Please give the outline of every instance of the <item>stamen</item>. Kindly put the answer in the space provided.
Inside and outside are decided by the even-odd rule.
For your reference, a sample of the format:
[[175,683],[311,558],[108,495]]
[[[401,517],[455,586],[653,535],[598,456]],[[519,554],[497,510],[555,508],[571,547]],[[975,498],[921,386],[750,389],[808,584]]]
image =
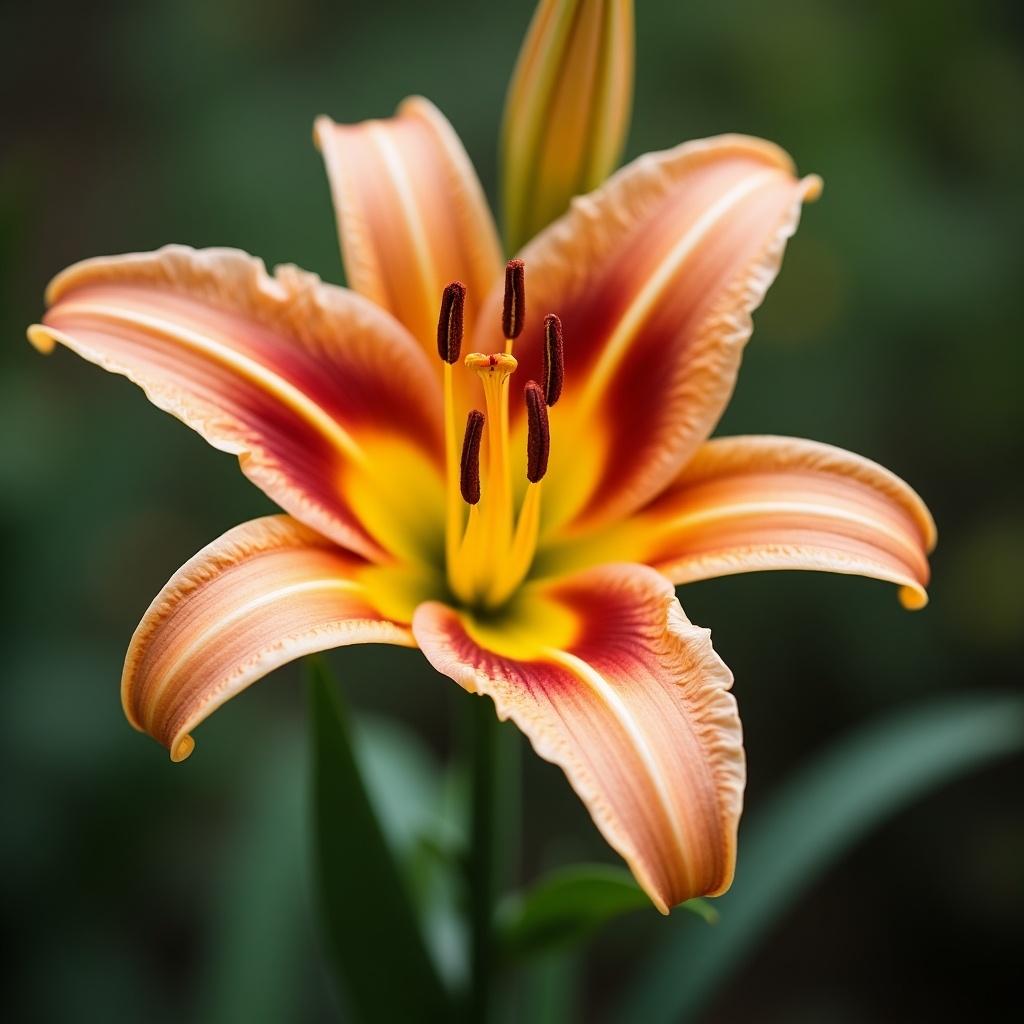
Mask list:
[[525,270],[523,260],[514,259],[509,261],[506,267],[504,299],[502,319],[503,334],[507,341],[511,341],[518,337],[522,330],[526,311],[525,298]]
[[476,505],[481,499],[480,474],[480,448],[485,417],[479,410],[471,410],[468,415],[461,457],[460,488],[463,499],[470,505]]
[[459,359],[463,333],[465,288],[461,282],[450,282],[443,292],[437,330],[438,351],[443,363],[444,422],[446,474],[445,496],[446,510],[446,559],[450,575],[455,570],[463,527],[464,512],[459,490],[458,445],[453,374],[453,364]]
[[487,603],[492,607],[500,606],[516,589],[527,575],[536,549],[539,529],[542,483],[532,483],[528,486],[520,511],[512,546],[504,564],[496,574],[487,595]]
[[438,352],[442,360],[450,365],[458,361],[462,345],[466,288],[461,282],[454,281],[445,288],[443,293],[437,331]]
[[550,447],[550,439],[547,409],[544,393],[539,384],[531,380],[525,387],[524,392],[527,414],[528,427],[527,450],[527,478],[532,483],[537,483],[543,478],[547,470]]
[[545,341],[543,367],[544,375],[544,388],[546,403],[549,407],[554,406],[561,395],[564,379],[564,351],[562,325],[559,317],[554,314],[548,314],[544,321]]

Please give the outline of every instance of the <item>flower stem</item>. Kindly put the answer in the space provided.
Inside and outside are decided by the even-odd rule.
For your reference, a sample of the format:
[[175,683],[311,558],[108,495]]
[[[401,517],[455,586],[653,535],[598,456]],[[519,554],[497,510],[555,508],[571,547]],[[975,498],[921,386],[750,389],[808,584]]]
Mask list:
[[471,986],[469,996],[469,1020],[477,1024],[488,1021],[491,1006],[494,963],[493,920],[497,889],[497,847],[496,838],[498,783],[497,759],[498,755],[498,721],[492,701],[479,697],[472,700],[472,841],[471,860],[469,866]]

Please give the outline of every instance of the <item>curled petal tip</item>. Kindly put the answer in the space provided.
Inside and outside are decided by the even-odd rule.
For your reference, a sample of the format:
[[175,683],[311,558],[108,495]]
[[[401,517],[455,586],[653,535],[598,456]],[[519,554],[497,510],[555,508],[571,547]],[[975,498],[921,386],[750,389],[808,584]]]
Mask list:
[[934,521],[921,499],[906,483],[875,462],[831,446],[798,438],[750,436],[714,439],[701,447],[671,487],[638,518],[637,535],[654,544],[649,561],[677,583],[746,571],[796,569],[827,571],[867,576],[896,584],[901,603],[908,611],[924,608],[928,601],[926,589],[930,576],[927,554],[934,536]]
[[441,388],[426,354],[401,326],[372,304],[348,290],[325,285],[315,276],[285,265],[270,277],[262,262],[236,250],[168,246],[157,251],[94,259],[69,267],[55,278],[48,289],[49,307],[41,323],[28,328],[29,341],[45,354],[57,343],[140,386],[156,406],[183,421],[220,450],[241,456],[242,471],[281,507],[290,508],[321,533],[368,557],[388,559],[384,546],[412,536],[402,528],[380,541],[381,514],[367,515],[366,500],[376,501],[380,491],[379,461],[367,453],[385,437],[367,430],[366,411],[372,409],[386,427],[387,444],[403,434],[437,470],[442,462]]
[[172,762],[179,763],[187,759],[192,753],[195,747],[195,743],[191,735],[185,734],[173,744],[170,751],[170,755]]
[[171,759],[175,764],[179,764],[187,758],[196,748],[196,740],[186,732],[181,738],[177,740],[171,748]]
[[321,114],[317,116],[314,120],[312,133],[314,146],[320,152],[322,148],[322,141],[325,134],[334,126],[334,122],[329,116]]
[[898,594],[900,602],[904,609],[911,611],[917,611],[922,609],[927,606],[929,599],[927,593],[923,588],[916,586],[904,585],[899,588]]
[[360,642],[412,643],[407,629],[377,612],[361,575],[367,563],[286,515],[266,516],[234,528],[190,559],[171,579],[151,605],[134,633],[125,661],[121,691],[123,708],[132,725],[150,735],[167,749],[173,762],[183,761],[194,751],[193,731],[221,705],[273,670],[304,655]]
[[804,177],[801,181],[803,199],[807,202],[813,202],[820,198],[823,191],[824,185],[823,179],[818,174],[811,174]]
[[671,909],[659,895],[651,890],[645,887],[644,891],[651,901],[655,909],[663,916],[669,916]]
[[428,98],[420,94],[411,94],[403,99],[398,105],[396,109],[396,115],[399,116],[411,113],[416,114],[425,112],[429,115],[434,114],[441,114],[436,105]]
[[47,355],[52,353],[56,344],[55,338],[50,330],[41,324],[33,324],[27,330],[26,334],[28,340],[36,350],[42,354]]

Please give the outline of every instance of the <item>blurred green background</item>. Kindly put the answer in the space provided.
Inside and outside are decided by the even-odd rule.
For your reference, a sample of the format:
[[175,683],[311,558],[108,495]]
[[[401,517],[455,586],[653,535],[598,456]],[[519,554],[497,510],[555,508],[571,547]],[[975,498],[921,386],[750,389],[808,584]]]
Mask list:
[[[385,115],[410,92],[428,94],[453,120],[493,197],[497,127],[507,80],[533,4],[318,3],[313,0],[128,0],[95,4],[6,4],[0,14],[0,425],[0,543],[3,557],[2,848],[0,855],[8,1020],[329,1020],[335,1002],[319,959],[306,873],[304,699],[293,668],[257,686],[201,728],[196,756],[181,767],[124,723],[117,694],[121,660],[135,623],[172,570],[220,532],[270,507],[227,458],[148,405],[139,391],[62,351],[45,362],[23,340],[50,276],[82,256],[151,249],[169,241],[230,245],[342,280],[328,195],[310,124],[319,112],[343,121]],[[891,587],[853,578],[771,573],[693,585],[679,592],[690,618],[713,628],[716,646],[735,673],[748,750],[750,814],[805,759],[860,724],[941,693],[1019,688],[1024,617],[1024,412],[1019,315],[1024,223],[1024,13],[1013,2],[640,2],[636,96],[627,157],[706,134],[740,130],[777,140],[827,183],[822,201],[811,207],[764,307],[721,433],[788,432],[838,444],[875,458],[907,479],[929,501],[941,531],[929,608],[904,614]],[[983,1019],[1016,990],[1024,915],[1024,772],[1019,761],[1003,761],[940,789],[874,833],[796,900],[704,1013],[709,1021],[841,1021]],[[412,653],[367,647],[330,658],[355,709],[404,721],[430,756],[448,757],[461,695]],[[555,768],[526,757],[522,877],[579,858],[614,860]],[[603,934],[579,969],[589,1021],[667,924],[646,912]]]

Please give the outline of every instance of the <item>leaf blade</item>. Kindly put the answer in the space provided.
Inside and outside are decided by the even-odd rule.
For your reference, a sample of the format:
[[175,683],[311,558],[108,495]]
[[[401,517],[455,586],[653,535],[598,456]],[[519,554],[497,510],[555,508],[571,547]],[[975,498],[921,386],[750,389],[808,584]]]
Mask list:
[[224,861],[213,912],[208,927],[213,937],[201,977],[197,1002],[190,1017],[202,1024],[274,1024],[296,1010],[308,993],[304,991],[303,960],[310,954],[306,933],[308,878],[303,837],[303,786],[307,754],[300,737],[286,731],[255,776],[245,782],[244,803],[229,852]]
[[320,659],[309,663],[309,693],[313,739],[313,783],[312,788],[314,847],[322,913],[333,968],[359,1017],[370,1024],[400,1020],[446,1020],[451,1016],[448,997],[427,951],[416,912],[406,890],[405,883],[372,808],[352,746],[349,726],[343,707]]
[[1024,747],[1024,697],[988,694],[947,698],[928,707],[899,712],[856,732],[811,761],[750,822],[742,841],[740,866],[733,889],[715,902],[722,911],[722,924],[698,943],[690,941],[684,928],[676,928],[647,962],[626,993],[615,1019],[620,1021],[671,1022],[692,1019],[796,893],[801,883],[818,877],[842,851],[902,806],[965,771]]
[[[606,924],[625,913],[653,909],[649,897],[638,887],[631,874],[624,869],[607,865],[582,864],[555,870],[527,892],[507,899],[502,905],[499,915],[499,941],[504,958],[513,961],[573,945],[590,936]],[[682,905],[710,921],[715,912],[702,901],[696,900]]]

